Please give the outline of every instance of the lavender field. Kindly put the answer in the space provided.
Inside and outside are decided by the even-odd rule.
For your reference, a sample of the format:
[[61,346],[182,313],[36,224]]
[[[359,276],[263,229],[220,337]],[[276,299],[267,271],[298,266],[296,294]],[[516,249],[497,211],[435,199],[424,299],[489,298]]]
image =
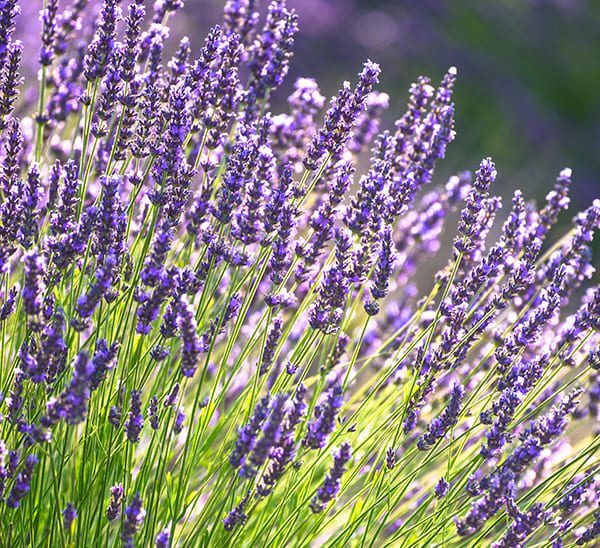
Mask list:
[[[301,22],[292,2],[243,0],[210,2],[175,0],[0,0],[0,547],[206,546],[499,547],[598,546],[600,537],[600,301],[594,235],[600,226],[598,184],[578,193],[576,171],[559,169],[540,200],[527,177],[507,200],[502,164],[487,155],[454,169],[469,152],[463,143],[452,161],[457,130],[470,132],[454,102],[461,75],[460,64],[417,79],[403,92],[385,89],[381,65],[367,58],[339,80],[332,98],[311,74],[298,74],[293,60]],[[326,32],[346,32],[334,17]],[[204,42],[195,32],[207,24]]]

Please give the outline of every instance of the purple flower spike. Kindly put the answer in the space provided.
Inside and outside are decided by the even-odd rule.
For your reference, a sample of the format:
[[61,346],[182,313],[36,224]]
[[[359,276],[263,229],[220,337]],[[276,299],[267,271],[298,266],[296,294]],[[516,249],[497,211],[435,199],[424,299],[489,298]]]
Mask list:
[[252,415],[248,423],[244,426],[238,429],[238,437],[233,450],[229,457],[229,461],[233,468],[238,468],[243,464],[256,444],[259,431],[268,414],[270,400],[270,396],[265,396],[256,406]]
[[313,420],[308,423],[307,428],[307,433],[302,442],[303,446],[313,449],[321,449],[326,445],[329,435],[333,432],[336,422],[337,414],[343,403],[342,394],[342,387],[338,384],[334,384],[327,392],[325,401],[315,407]]
[[185,297],[181,297],[178,308],[178,323],[181,334],[182,344],[182,353],[181,372],[184,377],[192,377],[196,371],[199,357],[201,350],[201,344],[197,334],[197,328],[193,310],[187,301]]
[[155,544],[156,548],[169,548],[170,544],[170,531],[167,527],[158,533],[155,539]]
[[318,513],[323,511],[328,503],[336,498],[341,488],[341,479],[346,469],[346,465],[351,457],[351,448],[349,443],[345,442],[333,453],[333,464],[323,483],[310,503],[310,508],[313,513]]
[[12,488],[8,497],[6,500],[6,505],[10,508],[15,509],[19,507],[22,500],[30,490],[32,474],[37,463],[38,459],[36,455],[32,454],[27,456],[27,457],[16,477]]
[[449,430],[455,426],[458,420],[458,416],[464,394],[464,387],[457,383],[453,386],[448,405],[440,415],[431,421],[427,429],[426,433],[419,438],[417,445],[420,450],[428,450],[444,436]]
[[23,288],[21,292],[24,308],[26,313],[31,316],[36,316],[41,312],[42,302],[42,296],[45,289],[44,277],[46,266],[46,259],[33,250],[25,255],[24,262],[25,276]]
[[131,502],[125,509],[121,537],[124,548],[134,548],[134,537],[142,528],[146,512],[143,507],[141,498],[138,492],[136,493]]
[[124,496],[124,489],[122,484],[116,484],[110,488],[110,499],[109,504],[106,510],[106,516],[109,521],[113,521],[117,519],[121,514],[122,507]]
[[62,513],[63,515],[63,526],[66,531],[70,530],[73,522],[77,517],[77,511],[75,507],[74,507],[72,503],[68,503]]
[[445,497],[448,492],[449,488],[449,484],[445,479],[444,477],[441,477],[437,484],[436,484],[434,492],[436,498],[440,499],[444,497]]
[[127,419],[125,423],[125,431],[129,442],[134,443],[139,442],[140,434],[144,424],[144,418],[142,413],[141,398],[141,391],[137,390],[132,390],[131,393],[130,408]]

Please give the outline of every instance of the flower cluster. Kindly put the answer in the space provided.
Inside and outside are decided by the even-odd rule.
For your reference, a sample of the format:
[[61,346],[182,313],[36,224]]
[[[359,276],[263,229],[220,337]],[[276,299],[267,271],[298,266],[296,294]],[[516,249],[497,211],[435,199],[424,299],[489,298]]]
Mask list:
[[[448,543],[505,546],[598,543],[598,458],[600,298],[592,254],[594,234],[600,224],[600,200],[577,215],[563,237],[557,228],[570,202],[571,170],[562,170],[542,205],[515,191],[503,223],[496,188],[503,172],[487,157],[475,169],[440,181],[435,171],[454,139],[456,68],[451,67],[437,84],[422,76],[410,87],[405,113],[388,129],[382,116],[391,98],[379,88],[380,66],[367,59],[354,82],[343,82],[329,103],[313,78],[296,78],[287,102],[281,100],[282,83],[293,68],[292,54],[299,18],[285,0],[272,0],[264,10],[253,0],[227,0],[222,24],[212,27],[202,47],[178,33],[177,15],[184,0],[82,0],[41,2],[39,51],[32,52],[18,38],[30,1],[0,0],[0,524],[0,546],[47,545],[197,546],[322,544],[435,546]],[[428,261],[436,255],[442,262],[436,274]]]

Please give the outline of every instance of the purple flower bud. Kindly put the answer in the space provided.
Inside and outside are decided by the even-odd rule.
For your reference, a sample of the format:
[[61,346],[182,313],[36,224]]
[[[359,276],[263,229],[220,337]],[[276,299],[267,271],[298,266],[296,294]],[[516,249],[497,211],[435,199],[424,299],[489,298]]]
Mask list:
[[157,535],[155,539],[155,544],[156,548],[169,548],[170,544],[170,532],[168,528],[163,528]]
[[175,420],[174,422],[173,429],[174,433],[177,434],[181,433],[181,432],[183,428],[183,424],[186,418],[186,415],[183,409],[184,408],[178,407]]
[[158,403],[157,396],[152,396],[149,403],[148,414],[150,425],[153,430],[157,430],[159,427]]
[[392,470],[396,466],[397,452],[393,447],[389,447],[386,452],[386,466],[388,470]]
[[22,500],[30,490],[31,478],[38,459],[36,455],[30,453],[26,458],[20,470],[16,476],[11,490],[7,499],[6,500],[6,505],[10,508],[15,509],[19,507]]
[[326,152],[335,157],[340,154],[351,135],[352,128],[358,116],[362,112],[364,103],[374,84],[378,82],[379,66],[371,61],[367,61],[364,66],[355,89],[351,90],[349,83],[345,82],[338,94],[331,102],[331,107],[327,112],[323,128],[314,136],[308,147],[304,161],[305,168],[313,170],[317,169],[319,161]]
[[10,289],[8,294],[5,298],[5,300],[0,308],[0,321],[4,321],[14,312],[16,299],[18,292],[18,286],[15,285]]
[[171,391],[165,398],[163,402],[163,406],[166,407],[172,407],[175,405],[179,391],[180,387],[179,383],[176,383],[173,387]]
[[124,496],[124,489],[122,484],[116,484],[110,488],[110,499],[109,504],[106,510],[106,516],[109,521],[114,521],[119,517],[121,513]]
[[28,172],[27,179],[27,183],[23,189],[22,204],[24,215],[21,226],[19,230],[19,240],[21,244],[25,249],[29,249],[37,238],[38,232],[39,203],[41,196],[41,184],[38,164],[33,163]]
[[226,531],[231,531],[237,526],[244,526],[247,520],[247,516],[245,512],[245,509],[250,498],[250,493],[248,493],[240,502],[235,508],[233,508],[223,520],[223,524]]
[[391,275],[395,260],[394,245],[390,228],[386,227],[383,232],[380,242],[380,246],[372,284],[370,290],[371,295],[373,299],[378,300],[385,298],[388,293],[389,280]]
[[121,424],[122,415],[122,411],[120,406],[111,406],[109,410],[108,421],[114,428],[118,429]]
[[310,508],[313,513],[318,513],[323,511],[328,502],[336,498],[341,488],[341,479],[346,469],[346,465],[351,457],[351,448],[349,443],[345,442],[333,453],[333,464],[323,483],[319,488],[310,503]]
[[236,33],[245,45],[249,45],[259,19],[258,4],[257,0],[227,0],[224,9],[224,29],[227,34]]
[[58,0],[49,0],[45,5],[44,9],[40,13],[40,18],[42,22],[42,27],[41,46],[39,58],[39,63],[44,67],[51,66],[55,52],[55,43],[57,31],[57,18]]
[[570,485],[566,488],[567,490],[566,494],[561,498],[558,504],[561,511],[565,515],[569,515],[575,512],[578,507],[583,503],[583,499],[585,494],[594,483],[593,477],[588,477],[582,481],[577,479],[572,481]]
[[45,286],[44,279],[46,267],[46,259],[36,251],[32,250],[25,255],[24,260],[24,284],[21,293],[25,313],[31,316],[36,316],[41,312],[42,302],[42,296],[45,290]]
[[120,10],[118,6],[121,0],[104,0],[97,22],[96,31],[92,40],[88,47],[85,59],[85,67],[84,72],[85,76],[88,81],[93,81],[103,77],[107,71],[112,57],[116,32],[116,27],[120,14]]
[[66,531],[70,530],[73,522],[77,517],[77,511],[75,507],[74,507],[72,503],[68,503],[62,513],[63,515],[63,526]]
[[328,437],[333,431],[335,427],[337,414],[343,403],[342,394],[342,386],[336,383],[327,392],[325,401],[315,407],[313,420],[308,423],[306,436],[302,441],[302,446],[314,449],[321,449],[326,445]]
[[267,373],[273,362],[275,351],[281,337],[283,321],[280,317],[275,317],[268,334],[263,351],[262,358],[259,370],[259,375],[263,375]]
[[442,476],[436,485],[435,488],[434,493],[435,491],[435,497],[439,499],[445,497],[448,492],[449,488],[449,483],[445,480],[446,479]]
[[253,57],[251,63],[252,78],[250,84],[251,94],[255,95],[256,99],[263,99],[269,91],[278,88],[282,83],[288,71],[294,41],[294,37],[298,30],[297,15],[294,10],[285,9],[285,2],[275,1],[270,4],[264,30],[257,40],[252,51]]
[[137,390],[132,390],[130,394],[130,408],[127,419],[125,423],[125,431],[129,442],[134,443],[138,443],[140,438],[140,434],[144,424],[144,418],[142,412],[141,391]]
[[229,457],[229,461],[233,468],[238,468],[244,463],[252,450],[256,445],[258,432],[266,418],[268,414],[270,400],[270,396],[265,396],[256,406],[252,415],[246,425],[238,429],[238,437],[233,450]]
[[464,394],[464,387],[457,383],[453,386],[448,405],[441,414],[429,423],[426,433],[419,438],[417,445],[420,450],[428,450],[447,434],[447,432],[457,424],[460,408]]
[[17,0],[6,0],[0,7],[0,67],[4,64],[7,53],[6,52],[7,45],[9,42],[14,29],[14,19],[20,12],[20,8]]
[[8,44],[6,64],[4,70],[0,72],[0,129],[5,129],[8,124],[5,120],[13,113],[15,104],[19,95],[19,87],[23,81],[19,73],[19,69],[23,51],[23,46],[22,41],[12,41]]
[[338,329],[342,312],[350,285],[348,266],[351,243],[349,235],[346,231],[339,229],[336,234],[336,261],[324,273],[319,289],[318,296],[309,310],[309,322],[312,328],[328,333],[334,332]]
[[600,537],[600,511],[596,511],[594,514],[594,520],[591,526],[588,527],[583,533],[579,535],[576,541],[576,545],[583,545],[587,543],[592,542],[597,538]]
[[508,514],[514,519],[501,539],[491,545],[495,548],[508,548],[516,546],[522,546],[526,538],[541,525],[541,524],[548,516],[543,504],[539,503],[533,504],[526,512],[522,512],[518,507],[512,498],[506,498],[505,502]]
[[86,319],[91,317],[100,303],[103,297],[105,297],[112,285],[116,274],[117,259],[113,251],[104,257],[103,263],[100,264],[96,271],[95,281],[89,285],[87,292],[78,299],[77,304],[77,312],[82,318]]
[[97,389],[102,383],[106,377],[107,373],[115,367],[117,354],[120,347],[120,343],[116,342],[109,346],[105,339],[99,339],[96,345],[95,353],[92,359],[92,371],[90,389],[93,391]]
[[50,399],[47,404],[47,413],[41,420],[41,424],[45,427],[50,427],[58,423],[59,420],[63,420],[70,425],[75,425],[85,421],[91,389],[92,364],[85,352],[80,352],[76,357],[73,363],[73,372],[70,384],[65,389],[58,397]]
[[197,334],[197,327],[193,310],[184,295],[180,299],[178,309],[178,325],[181,333],[182,349],[181,374],[186,377],[192,377],[197,369],[198,361],[201,350],[200,341]]
[[506,497],[513,497],[517,480],[539,456],[543,448],[553,442],[564,430],[569,422],[568,416],[576,410],[581,389],[575,389],[548,412],[540,417],[521,433],[520,442],[500,465],[492,471],[490,475],[479,482],[479,486],[483,489],[482,497],[473,503],[470,510],[464,519],[456,520],[458,535],[463,536],[469,536],[480,530],[488,519],[497,513]]
[[373,91],[367,95],[365,102],[365,110],[358,117],[355,123],[353,134],[349,143],[348,147],[351,152],[358,154],[369,145],[379,130],[380,118],[382,114],[389,106],[389,94]]
[[272,448],[278,445],[281,438],[282,430],[282,423],[285,412],[285,405],[288,397],[284,394],[278,394],[271,401],[267,416],[262,427],[262,434],[255,443],[252,452],[246,459],[239,471],[240,476],[248,478],[253,478],[265,462]]
[[494,182],[497,173],[494,164],[489,157],[481,161],[481,163],[471,190],[466,199],[466,204],[461,213],[461,217],[458,228],[460,235],[456,238],[454,243],[457,251],[467,254],[471,253],[476,245],[478,239],[481,235],[482,226],[482,206],[488,195],[490,186]]
[[136,493],[130,503],[125,509],[121,535],[121,540],[125,548],[134,548],[134,537],[142,528],[146,512],[143,507],[141,498],[138,492]]

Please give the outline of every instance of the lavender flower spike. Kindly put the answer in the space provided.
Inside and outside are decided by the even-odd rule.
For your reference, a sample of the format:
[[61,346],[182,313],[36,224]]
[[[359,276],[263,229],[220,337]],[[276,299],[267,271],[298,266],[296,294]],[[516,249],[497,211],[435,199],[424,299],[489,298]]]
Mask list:
[[341,478],[346,470],[346,465],[351,457],[351,448],[349,443],[345,442],[333,453],[333,464],[324,482],[315,495],[310,504],[310,508],[313,513],[318,513],[323,511],[328,502],[336,498],[341,488]]
[[343,402],[342,397],[342,387],[338,384],[334,384],[328,391],[325,401],[315,407],[314,414],[314,419],[308,423],[306,436],[302,441],[303,446],[313,449],[319,449],[324,447],[327,441],[328,437],[334,430],[337,413],[341,407]]
[[461,384],[455,383],[452,389],[449,402],[447,406],[439,416],[432,420],[427,429],[426,433],[422,435],[418,441],[417,445],[420,450],[428,450],[448,432],[452,428],[456,425],[464,393],[464,389]]
[[136,493],[131,502],[125,509],[121,537],[124,548],[134,548],[134,537],[140,530],[143,524],[146,513],[142,505],[142,501],[139,493]]

